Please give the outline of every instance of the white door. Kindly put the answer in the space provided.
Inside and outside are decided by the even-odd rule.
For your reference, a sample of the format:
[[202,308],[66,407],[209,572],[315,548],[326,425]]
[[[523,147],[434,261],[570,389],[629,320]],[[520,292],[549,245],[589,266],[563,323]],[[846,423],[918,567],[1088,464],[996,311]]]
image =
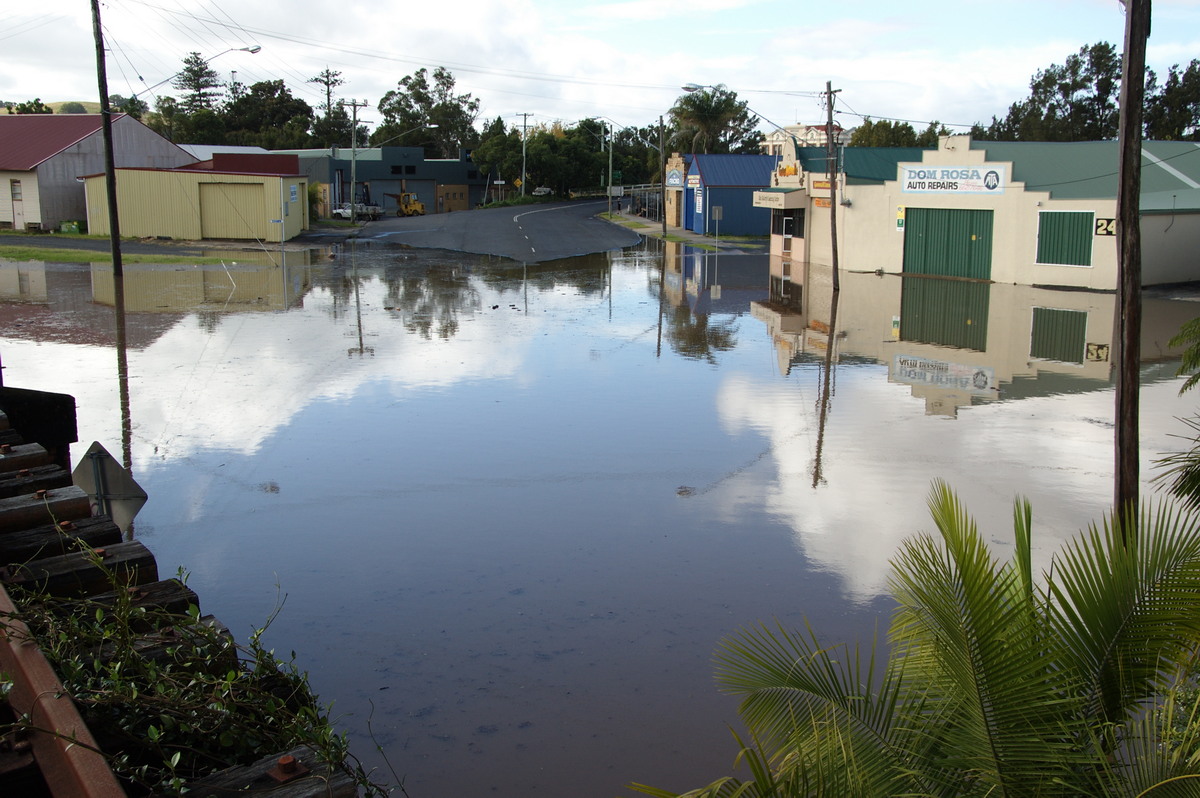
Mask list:
[[22,189],[20,180],[10,180],[10,191],[11,203],[13,211],[13,229],[18,230],[25,230],[25,219],[23,209]]

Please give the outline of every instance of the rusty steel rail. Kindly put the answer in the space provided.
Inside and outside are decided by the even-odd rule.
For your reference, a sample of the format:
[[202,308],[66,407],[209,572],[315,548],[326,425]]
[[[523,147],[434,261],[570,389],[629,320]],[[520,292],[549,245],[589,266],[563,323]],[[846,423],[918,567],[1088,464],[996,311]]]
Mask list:
[[6,590],[0,583],[0,670],[12,680],[12,687],[8,697],[9,704],[18,715],[27,716],[34,729],[31,740],[34,755],[43,777],[54,796],[65,798],[126,798],[126,794],[118,782],[55,672],[34,641]]

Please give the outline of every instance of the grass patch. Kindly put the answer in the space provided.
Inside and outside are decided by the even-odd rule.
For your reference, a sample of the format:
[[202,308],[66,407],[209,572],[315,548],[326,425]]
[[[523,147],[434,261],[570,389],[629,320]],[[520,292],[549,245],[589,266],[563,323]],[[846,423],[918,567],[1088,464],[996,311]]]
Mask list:
[[[21,261],[46,261],[72,263],[111,263],[112,259],[109,253],[86,250],[13,245],[0,243],[0,260]],[[186,264],[207,265],[220,265],[223,259],[207,257],[146,254],[133,254],[123,253],[122,259],[123,263]]]

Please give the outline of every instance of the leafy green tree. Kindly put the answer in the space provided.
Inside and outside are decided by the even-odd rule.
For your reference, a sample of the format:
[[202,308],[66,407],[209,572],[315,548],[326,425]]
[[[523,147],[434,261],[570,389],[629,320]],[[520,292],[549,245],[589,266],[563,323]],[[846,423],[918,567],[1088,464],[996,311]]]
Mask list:
[[[350,115],[342,105],[335,104],[330,112],[313,120],[311,131],[311,138],[315,146],[329,147],[337,146],[342,147],[350,147],[352,143],[351,134],[353,125]],[[366,125],[360,125],[358,135],[356,139],[360,146],[369,139]]]
[[1144,137],[1153,140],[1200,140],[1200,60],[1193,59],[1182,71],[1177,63],[1169,69],[1165,82],[1159,87],[1157,76],[1152,70],[1148,70],[1144,116],[1145,126]]
[[145,101],[133,96],[127,98],[119,94],[114,94],[109,96],[109,104],[111,108],[131,116],[137,119],[142,119],[150,110],[149,106]]
[[282,80],[256,82],[242,95],[225,106],[223,118],[229,144],[262,146],[266,148],[303,148],[310,143],[308,131],[313,119],[313,109],[304,101],[293,96]]
[[852,132],[848,146],[861,147],[918,147],[918,137],[916,132],[909,123],[884,119],[877,121],[865,116],[863,122]]
[[53,109],[43,103],[38,97],[33,100],[19,103],[8,106],[8,113],[13,114],[53,114]]
[[227,129],[223,115],[212,109],[200,109],[193,113],[178,115],[174,123],[173,132],[175,142],[181,144],[195,144],[218,145],[227,144]]
[[423,68],[399,81],[397,89],[387,92],[377,106],[384,120],[371,135],[371,145],[378,146],[385,142],[402,146],[421,146],[443,158],[457,157],[459,147],[472,148],[478,143],[478,134],[474,127],[480,103],[469,94],[455,94],[455,77],[443,67],[436,67],[430,83],[428,71]]
[[336,108],[344,111],[343,107],[333,102],[333,94],[334,90],[345,83],[341,76],[342,72],[330,70],[328,67],[317,75],[307,80],[308,83],[314,83],[322,86],[325,94],[325,103],[319,107],[325,112],[326,117],[331,116]]
[[171,141],[175,141],[176,128],[186,116],[180,108],[177,100],[167,95],[162,95],[156,98],[154,111],[146,115],[144,122],[150,129]]
[[496,179],[503,179],[510,183],[521,174],[521,132],[519,128],[508,129],[500,116],[484,126],[479,143],[471,152],[471,159],[477,166],[481,174],[487,176],[489,183]]
[[184,93],[180,106],[185,113],[191,114],[201,109],[213,109],[217,105],[222,84],[217,73],[198,52],[191,52],[183,61],[183,68],[174,78],[172,85],[175,89]]
[[58,113],[63,114],[77,114],[86,113],[87,111],[81,102],[74,101],[70,101],[62,104],[59,109]]
[[758,151],[762,136],[757,130],[758,117],[750,112],[746,102],[738,100],[736,93],[722,85],[691,91],[680,96],[668,113],[677,129],[674,139],[689,146],[692,153],[750,153]]
[[1031,78],[1029,98],[1012,104],[1003,120],[993,117],[991,124],[985,127],[978,123],[972,128],[973,137],[992,140],[1049,141],[1092,141],[1113,139],[1117,136],[1118,106],[1122,60],[1115,47],[1106,41],[1080,48],[1079,53],[1069,56],[1063,65],[1055,64],[1044,70],[1040,70]]
[[[939,535],[921,534],[907,540],[893,559],[892,593],[898,604],[889,632],[890,656],[881,668],[872,653],[824,644],[813,631],[799,633],[766,625],[745,630],[724,642],[717,656],[721,684],[743,697],[739,711],[754,737],[741,754],[751,767],[751,781],[723,779],[688,796],[993,796],[1193,796],[1200,785],[1200,723],[1196,723],[1195,668],[1200,631],[1200,526],[1195,519],[1164,508],[1142,511],[1128,539],[1117,518],[1094,525],[1061,548],[1050,569],[1036,582],[1032,566],[1032,517],[1028,502],[1015,502],[1013,555],[1006,561],[997,561],[971,518],[945,483],[936,483],[928,501]],[[639,786],[647,794],[667,797],[675,793]]]

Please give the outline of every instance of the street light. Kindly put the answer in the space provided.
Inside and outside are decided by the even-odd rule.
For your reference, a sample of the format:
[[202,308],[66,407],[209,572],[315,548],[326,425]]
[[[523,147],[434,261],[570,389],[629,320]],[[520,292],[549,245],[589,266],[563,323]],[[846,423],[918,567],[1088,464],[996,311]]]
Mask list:
[[[206,65],[213,60],[221,56],[231,52],[240,51],[256,54],[262,50],[261,45],[254,45],[237,48],[231,48],[202,60]],[[167,78],[133,95],[134,98],[139,98],[141,95],[153,92],[153,90],[175,79],[183,73],[182,70],[173,74]],[[142,80],[140,74],[138,80]]]

